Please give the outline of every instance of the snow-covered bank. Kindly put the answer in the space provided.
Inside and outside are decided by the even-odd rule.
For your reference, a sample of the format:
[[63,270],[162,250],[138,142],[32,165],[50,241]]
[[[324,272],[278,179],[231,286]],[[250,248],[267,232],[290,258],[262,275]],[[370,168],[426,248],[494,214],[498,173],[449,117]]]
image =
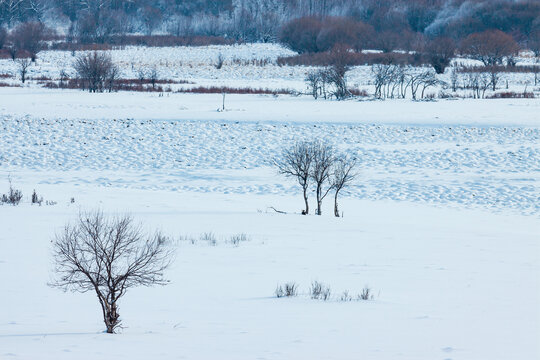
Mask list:
[[[43,196],[60,202],[54,206],[0,206],[3,230],[0,234],[0,280],[2,287],[0,322],[0,357],[24,359],[94,359],[103,357],[124,359],[255,359],[309,358],[314,359],[478,359],[536,358],[539,354],[537,340],[540,335],[538,238],[539,222],[534,217],[504,216],[469,210],[434,209],[429,206],[353,200],[344,200],[345,218],[286,215],[264,212],[265,206],[279,204],[286,210],[298,208],[298,199],[292,197],[212,194],[49,185],[42,188]],[[249,234],[252,240],[235,247],[218,240],[218,245],[179,243],[177,260],[168,275],[172,282],[169,286],[134,290],[125,297],[120,309],[126,328],[117,337],[99,333],[103,328],[97,301],[93,295],[64,293],[46,286],[50,272],[50,238],[81,208],[93,208],[98,206],[108,211],[131,211],[135,216],[175,237],[213,231],[219,238],[242,232]],[[375,300],[343,303],[335,300],[325,302],[312,300],[305,296],[289,299],[273,299],[274,288],[279,283],[296,280],[305,294],[312,280],[322,281],[330,285],[336,299],[344,289],[357,294],[366,284],[375,290]],[[69,204],[70,196],[75,196],[76,204]]]
[[167,94],[163,96],[153,93],[113,93],[91,94],[75,90],[53,90],[34,88],[0,88],[0,115],[30,116],[40,118],[123,119],[128,118],[142,120],[196,120],[290,122],[322,122],[368,124],[439,125],[504,126],[540,126],[540,99],[489,99],[441,100],[434,102],[415,102],[408,100],[366,101],[315,101],[310,97],[239,95],[227,95],[225,100],[226,112],[218,112],[222,105],[222,96],[218,94]]

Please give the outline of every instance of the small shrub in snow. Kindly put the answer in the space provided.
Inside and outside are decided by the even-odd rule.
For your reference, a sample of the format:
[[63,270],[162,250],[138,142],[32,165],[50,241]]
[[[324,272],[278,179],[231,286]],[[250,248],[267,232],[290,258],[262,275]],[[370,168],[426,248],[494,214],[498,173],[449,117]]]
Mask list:
[[229,242],[235,246],[237,246],[242,242],[249,241],[250,239],[247,234],[242,233],[231,236]]
[[280,298],[283,297],[294,297],[298,295],[298,286],[295,282],[291,282],[283,285],[278,285],[276,288],[275,293],[276,297]]
[[196,244],[197,240],[195,237],[187,235],[183,235],[185,236],[180,236],[179,239],[180,242],[184,241],[188,242],[193,245]]
[[43,202],[43,197],[39,197],[35,189],[32,194],[31,201],[32,204],[37,204],[41,206],[41,205]]
[[311,298],[314,299],[326,301],[330,299],[331,295],[331,291],[330,287],[324,284],[317,281],[313,281],[311,286],[310,293]]
[[208,244],[212,246],[216,246],[217,244],[217,240],[215,236],[212,232],[207,232],[202,234],[201,233],[200,239],[201,241],[205,241],[209,243]]
[[9,204],[15,206],[19,204],[22,199],[23,195],[21,190],[15,189],[12,184],[11,178],[8,178],[9,184],[9,190],[7,194],[3,194],[1,198],[1,202]]
[[366,286],[366,287],[363,288],[361,294],[358,295],[359,300],[372,300],[374,297],[370,288]]
[[217,70],[218,68],[218,70],[222,68],[224,63],[224,57],[222,53],[219,53],[216,65],[215,66]]
[[340,301],[349,302],[347,301],[352,301],[352,298],[349,293],[348,290],[345,290],[340,297]]

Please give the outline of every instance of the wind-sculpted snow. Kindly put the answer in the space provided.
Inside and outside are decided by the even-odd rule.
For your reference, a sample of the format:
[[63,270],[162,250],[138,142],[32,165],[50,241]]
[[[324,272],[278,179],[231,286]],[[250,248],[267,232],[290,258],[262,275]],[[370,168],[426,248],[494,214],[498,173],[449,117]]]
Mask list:
[[[540,191],[537,184],[540,179],[540,130],[536,128],[508,127],[427,126],[419,127],[372,125],[266,123],[197,121],[82,120],[19,118],[6,116],[0,119],[0,169],[5,171],[28,169],[42,183],[68,182],[139,188],[228,193],[296,193],[298,189],[293,181],[278,176],[271,163],[282,149],[297,140],[321,139],[335,145],[341,151],[359,160],[359,176],[356,184],[349,189],[348,195],[368,199],[386,199],[489,208],[495,211],[513,209],[525,214],[538,214],[540,209]],[[62,171],[62,176],[50,175]],[[40,178],[39,173],[48,173]]]

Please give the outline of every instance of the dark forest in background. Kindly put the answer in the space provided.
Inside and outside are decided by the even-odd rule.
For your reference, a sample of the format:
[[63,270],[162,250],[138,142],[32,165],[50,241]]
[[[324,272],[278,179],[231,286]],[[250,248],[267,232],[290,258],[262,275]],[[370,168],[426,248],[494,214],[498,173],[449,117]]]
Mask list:
[[[144,45],[178,45],[173,38],[206,38],[208,43],[253,42],[282,42],[300,53],[314,53],[327,51],[337,45],[346,45],[357,50],[364,49],[378,49],[388,52],[394,50],[415,50],[429,45],[435,39],[443,38],[459,47],[465,41],[472,41],[469,35],[498,30],[510,36],[521,48],[537,48],[540,35],[540,0],[511,1],[507,0],[296,0],[13,0],[0,0],[0,32],[8,33],[24,23],[45,23],[48,29],[64,28],[68,42],[87,44],[123,44],[140,43]],[[155,44],[147,44],[150,34]]]

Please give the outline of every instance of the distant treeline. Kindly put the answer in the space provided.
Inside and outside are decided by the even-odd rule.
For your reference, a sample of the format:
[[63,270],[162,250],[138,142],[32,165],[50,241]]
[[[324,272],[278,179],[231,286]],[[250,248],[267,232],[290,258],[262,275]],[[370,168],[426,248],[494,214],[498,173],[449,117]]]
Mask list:
[[499,30],[511,36],[522,48],[531,46],[540,36],[540,1],[536,0],[0,0],[0,26],[9,30],[24,22],[41,22],[53,29],[63,29],[68,41],[86,44],[96,44],[117,43],[123,39],[134,41],[125,34],[152,35],[156,34],[183,37],[207,36],[237,42],[269,42],[282,41],[289,45],[296,46],[290,37],[293,32],[302,32],[308,47],[297,49],[301,52],[315,52],[326,51],[337,43],[341,43],[340,37],[355,38],[355,47],[372,48],[387,51],[391,49],[414,49],[418,43],[440,37],[448,38],[459,43],[470,35],[488,30]]

